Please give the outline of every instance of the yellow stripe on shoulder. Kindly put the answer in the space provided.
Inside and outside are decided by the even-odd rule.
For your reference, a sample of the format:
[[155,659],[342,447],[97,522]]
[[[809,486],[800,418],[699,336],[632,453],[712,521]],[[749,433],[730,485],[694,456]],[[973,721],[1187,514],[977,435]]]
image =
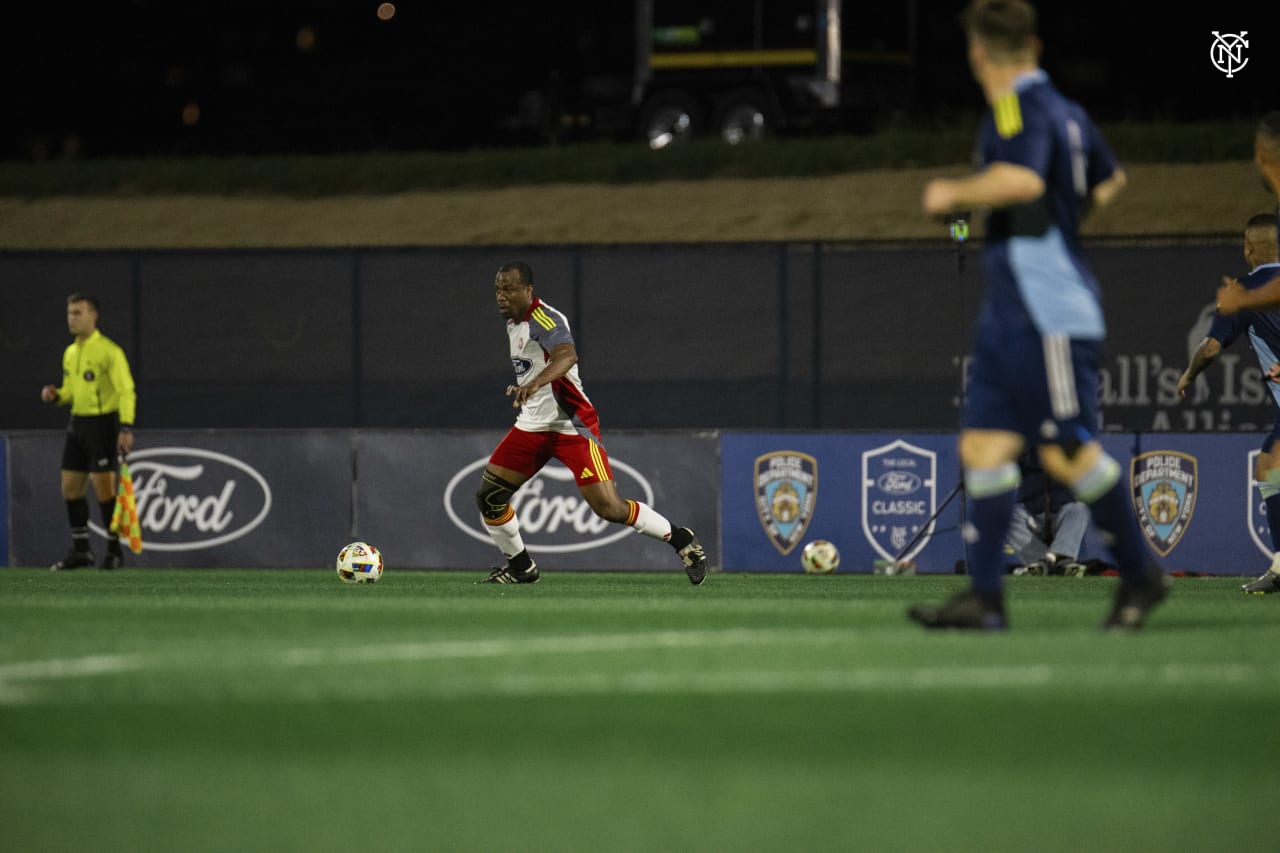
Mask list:
[[532,314],[532,318],[548,331],[555,327],[555,321],[540,308],[536,308]]
[[1009,139],[1019,134],[1023,128],[1018,92],[1009,92],[998,97],[993,107],[994,116],[997,132],[1002,138]]

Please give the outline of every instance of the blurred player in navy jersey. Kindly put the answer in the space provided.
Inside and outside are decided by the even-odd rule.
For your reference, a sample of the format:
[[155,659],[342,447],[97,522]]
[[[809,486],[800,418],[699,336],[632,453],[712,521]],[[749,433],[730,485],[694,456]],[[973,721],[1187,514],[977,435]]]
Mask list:
[[523,544],[515,508],[509,502],[514,492],[554,457],[564,463],[574,475],[584,499],[600,518],[626,525],[651,538],[671,544],[682,561],[691,584],[700,585],[708,570],[704,550],[691,530],[675,526],[648,505],[619,497],[612,475],[609,459],[602,445],[598,414],[585,394],[577,369],[577,353],[566,316],[534,295],[533,272],[527,263],[517,261],[502,265],[495,278],[496,305],[506,321],[510,355],[517,381],[506,389],[519,413],[515,424],[494,451],[482,475],[476,499],[489,535],[506,559],[506,564],[493,570],[484,582],[502,584],[538,582],[541,574]]
[[1096,440],[1099,363],[1105,332],[1097,282],[1084,259],[1079,236],[1079,222],[1091,205],[1107,205],[1125,185],[1125,177],[1085,110],[1058,93],[1040,67],[1035,10],[1023,0],[974,0],[963,15],[971,69],[991,109],[978,132],[979,171],[961,179],[934,179],[925,188],[921,202],[925,214],[943,216],[975,208],[988,208],[983,267],[986,288],[973,345],[973,363],[959,443],[969,514],[965,527],[972,586],[941,605],[911,607],[909,617],[930,628],[1005,630],[1002,548],[1020,480],[1017,458],[1026,445],[1037,446],[1044,468],[1088,505],[1095,522],[1109,536],[1121,576],[1104,628],[1139,629],[1151,609],[1166,597],[1169,582],[1147,552],[1120,466]]
[[[1280,277],[1261,286],[1247,289],[1238,281],[1229,277],[1225,277],[1217,293],[1217,307],[1220,314],[1229,315],[1244,310],[1280,310]],[[1255,165],[1266,188],[1280,200],[1280,110],[1267,113],[1260,121],[1255,136]]]
[[[1200,374],[1221,352],[1241,336],[1247,334],[1264,374],[1280,361],[1280,313],[1266,310],[1246,311],[1229,315],[1215,314],[1208,333],[1193,355],[1177,386],[1178,397],[1185,399],[1188,390]],[[1259,453],[1254,473],[1265,507],[1275,553],[1269,571],[1241,587],[1245,592],[1255,594],[1280,593],[1280,450],[1275,446],[1280,433],[1280,386],[1271,381],[1268,385],[1274,416],[1274,424]],[[1277,246],[1277,217],[1272,214],[1257,214],[1247,222],[1244,237],[1244,256],[1252,271],[1240,282],[1245,291],[1254,291],[1280,275],[1280,251]]]

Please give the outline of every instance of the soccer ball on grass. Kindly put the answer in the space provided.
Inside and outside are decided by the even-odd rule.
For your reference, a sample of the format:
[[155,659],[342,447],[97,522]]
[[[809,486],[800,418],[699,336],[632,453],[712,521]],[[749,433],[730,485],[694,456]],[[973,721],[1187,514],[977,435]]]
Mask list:
[[801,552],[801,562],[805,572],[809,574],[826,574],[833,573],[838,567],[840,560],[840,553],[834,544],[826,540],[819,539],[807,543]]
[[384,568],[383,557],[377,548],[363,542],[354,542],[341,549],[336,562],[336,570],[341,580],[346,584],[375,583],[381,576]]

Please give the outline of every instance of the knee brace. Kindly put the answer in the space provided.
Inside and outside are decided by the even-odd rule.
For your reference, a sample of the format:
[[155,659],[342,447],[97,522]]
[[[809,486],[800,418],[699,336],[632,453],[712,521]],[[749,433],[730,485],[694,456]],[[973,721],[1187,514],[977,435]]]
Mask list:
[[1268,499],[1276,495],[1280,494],[1280,469],[1271,469],[1265,473],[1264,479],[1258,481],[1258,485],[1261,496],[1264,500]]
[[1095,463],[1078,478],[1070,487],[1077,497],[1086,504],[1093,504],[1109,492],[1120,480],[1121,470],[1118,462],[1104,451]]
[[510,510],[509,499],[518,487],[485,470],[482,475],[482,484],[476,495],[476,503],[483,517],[490,521],[507,520],[503,517],[508,515]]
[[966,491],[970,497],[981,499],[998,495],[1017,490],[1021,481],[1020,470],[1015,462],[1009,462],[992,468],[984,469],[964,469],[964,480]]

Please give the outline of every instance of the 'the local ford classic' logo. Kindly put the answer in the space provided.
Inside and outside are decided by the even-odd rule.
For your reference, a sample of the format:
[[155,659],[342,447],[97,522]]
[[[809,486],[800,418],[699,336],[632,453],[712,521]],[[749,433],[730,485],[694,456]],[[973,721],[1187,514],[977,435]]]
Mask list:
[[[886,560],[909,560],[916,555],[929,543],[934,531],[933,516],[936,506],[936,452],[897,440],[862,453],[862,524],[865,537],[874,550]],[[914,539],[914,544],[907,553],[899,553]]]
[[[193,551],[211,547],[241,538],[261,524],[271,510],[272,498],[269,484],[261,474],[243,461],[215,451],[183,447],[162,447],[142,450],[129,454],[129,461],[145,551]],[[95,533],[107,535],[102,527],[92,524]]]

